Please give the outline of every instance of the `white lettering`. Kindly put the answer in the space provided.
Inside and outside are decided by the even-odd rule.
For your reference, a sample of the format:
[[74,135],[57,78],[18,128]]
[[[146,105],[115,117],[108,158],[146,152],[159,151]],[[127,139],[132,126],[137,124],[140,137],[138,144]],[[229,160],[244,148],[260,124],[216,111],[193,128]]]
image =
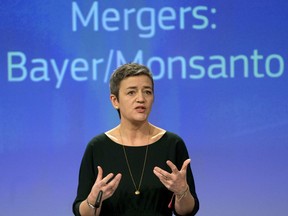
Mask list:
[[[132,31],[137,33],[139,38],[151,38],[155,36],[157,30],[170,31],[178,29],[182,30],[189,27],[195,30],[201,30],[209,28],[209,19],[201,12],[207,12],[208,8],[207,6],[183,7],[176,8],[170,7],[163,7],[159,9],[150,7],[130,8],[111,8],[113,7],[106,8],[103,6],[99,6],[100,2],[95,0],[87,12],[83,12],[76,1],[72,1],[72,31],[77,32],[79,29],[79,25],[84,28],[88,28],[89,24],[93,25],[93,31],[97,32],[103,30],[108,32],[125,31]],[[185,24],[187,23],[191,23],[191,25]],[[139,29],[139,32],[134,31]],[[195,25],[193,21],[197,22]]]
[[94,31],[98,31],[99,28],[98,23],[98,3],[96,0],[91,7],[91,8],[88,15],[85,19],[79,7],[78,6],[77,2],[72,2],[72,31],[76,31],[78,30],[77,25],[77,18],[79,18],[81,22],[84,27],[87,27],[93,16]]
[[[268,56],[265,62],[265,69],[267,73],[268,76],[274,78],[281,77],[279,76],[283,75],[284,71],[284,62],[283,58],[279,55],[275,54],[271,54],[273,55]],[[279,70],[278,71],[273,73],[272,71],[271,73],[271,62],[273,59],[277,61],[278,61],[279,67],[278,66]]]
[[[208,68],[208,76],[212,79],[221,78],[219,77],[227,78],[226,71],[226,62],[224,57],[217,55],[213,56],[212,56],[208,59],[213,60],[219,60],[219,61],[218,65],[217,63],[215,64],[211,64]],[[220,73],[216,74],[213,73],[213,72],[215,69],[219,69]]]
[[113,21],[113,23],[118,22],[120,21],[120,17],[119,12],[115,9],[108,9],[104,11],[102,18],[103,25],[104,29],[106,29],[108,31],[115,31],[119,30],[119,27],[115,26],[114,27],[108,26],[108,23],[112,23]]
[[204,57],[202,56],[194,56],[190,58],[189,64],[192,69],[200,70],[198,71],[201,73],[197,74],[190,74],[189,78],[190,77],[192,79],[200,79],[204,77],[205,75],[205,68],[202,66],[198,64],[196,64],[196,61],[204,61]]
[[[8,80],[14,82],[18,81],[22,81],[26,79],[27,75],[27,70],[25,66],[26,62],[26,57],[24,53],[20,52],[9,52],[8,55]],[[15,57],[19,59],[20,57],[20,63],[16,63],[12,61]],[[20,76],[16,76],[14,71],[16,68],[19,73],[20,71]]]
[[78,59],[73,60],[71,64],[71,75],[74,80],[79,81],[84,81],[88,79],[87,75],[85,76],[81,76],[79,75],[84,73],[82,72],[87,72],[89,70],[89,66],[86,60],[78,58]]
[[48,81],[51,79],[48,76],[48,65],[46,60],[40,59],[33,59],[31,62],[35,64],[40,64],[40,66],[38,67],[34,67],[30,72],[30,76],[31,80],[35,82],[44,81]]
[[253,69],[254,75],[256,78],[260,78],[264,77],[264,74],[260,74],[258,70],[259,66],[258,68],[259,63],[258,60],[262,60],[263,58],[263,56],[262,55],[258,55],[258,50],[254,50],[253,53],[253,55],[251,55],[251,59],[253,60]]

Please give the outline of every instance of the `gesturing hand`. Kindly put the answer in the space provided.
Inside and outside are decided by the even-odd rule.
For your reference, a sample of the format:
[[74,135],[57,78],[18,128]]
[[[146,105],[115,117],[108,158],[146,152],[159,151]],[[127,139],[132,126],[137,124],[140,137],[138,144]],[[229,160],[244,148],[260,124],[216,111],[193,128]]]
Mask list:
[[95,182],[93,186],[89,195],[90,197],[91,195],[91,202],[93,199],[93,203],[94,203],[99,192],[101,189],[103,192],[102,201],[112,196],[117,188],[119,184],[122,177],[122,176],[119,172],[114,178],[114,174],[112,173],[110,173],[103,178],[103,169],[99,166],[97,167],[98,171],[98,174]]
[[189,159],[188,159],[183,162],[183,164],[181,170],[178,170],[176,166],[169,160],[166,162],[169,167],[170,167],[172,172],[170,173],[156,166],[153,170],[154,173],[159,179],[167,189],[177,194],[178,193],[182,193],[187,187],[187,183],[186,176],[187,168],[191,160]]

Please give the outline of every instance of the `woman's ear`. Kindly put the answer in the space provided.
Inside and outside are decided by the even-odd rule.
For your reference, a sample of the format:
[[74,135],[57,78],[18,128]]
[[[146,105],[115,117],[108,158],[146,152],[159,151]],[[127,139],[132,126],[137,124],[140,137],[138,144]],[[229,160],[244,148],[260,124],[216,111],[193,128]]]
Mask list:
[[117,97],[113,94],[111,94],[110,97],[111,102],[113,106],[115,109],[119,109],[119,103]]

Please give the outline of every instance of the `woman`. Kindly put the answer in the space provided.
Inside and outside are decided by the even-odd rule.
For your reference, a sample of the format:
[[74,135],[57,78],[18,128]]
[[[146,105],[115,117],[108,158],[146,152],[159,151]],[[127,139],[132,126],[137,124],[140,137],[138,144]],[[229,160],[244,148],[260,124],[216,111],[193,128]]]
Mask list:
[[182,139],[175,134],[164,130],[149,123],[148,119],[154,99],[154,84],[152,75],[148,68],[142,65],[134,63],[130,63],[120,66],[112,75],[110,81],[110,100],[120,116],[120,123],[117,127],[97,136],[90,141],[87,147],[81,163],[77,196],[73,204],[73,211],[75,215],[115,215],[136,216],[143,215],[147,216],[162,215],[195,215],[199,208],[199,202],[195,190],[194,181],[190,165],[190,161],[186,147]]

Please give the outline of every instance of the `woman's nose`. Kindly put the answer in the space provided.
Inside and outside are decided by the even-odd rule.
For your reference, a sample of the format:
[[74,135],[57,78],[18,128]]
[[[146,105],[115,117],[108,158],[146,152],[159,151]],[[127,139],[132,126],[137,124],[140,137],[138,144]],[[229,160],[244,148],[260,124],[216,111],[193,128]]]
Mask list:
[[145,99],[143,93],[141,92],[140,91],[137,95],[137,102],[143,103]]

